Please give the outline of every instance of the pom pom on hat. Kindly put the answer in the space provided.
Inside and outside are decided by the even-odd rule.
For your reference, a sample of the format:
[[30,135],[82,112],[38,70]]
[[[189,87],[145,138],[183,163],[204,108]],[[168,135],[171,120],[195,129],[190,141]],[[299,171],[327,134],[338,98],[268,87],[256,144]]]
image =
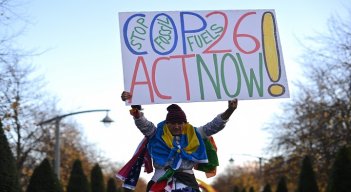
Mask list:
[[183,110],[176,104],[171,104],[171,105],[167,107],[168,114],[167,115],[166,119],[166,123],[186,123],[187,121],[186,116]]

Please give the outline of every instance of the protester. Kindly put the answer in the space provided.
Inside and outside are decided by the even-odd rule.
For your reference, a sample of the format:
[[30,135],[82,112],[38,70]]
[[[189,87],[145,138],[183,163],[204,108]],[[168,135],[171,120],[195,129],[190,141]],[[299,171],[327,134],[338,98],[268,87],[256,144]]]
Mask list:
[[[164,121],[160,122],[156,126],[145,117],[140,105],[132,105],[130,113],[133,117],[136,126],[142,133],[145,137],[134,156],[128,164],[118,172],[116,176],[124,180],[129,178],[129,182],[136,185],[135,180],[139,177],[141,164],[145,162],[145,168],[150,172],[151,161],[146,159],[151,156],[153,167],[155,168],[153,176],[147,187],[147,192],[199,192],[199,186],[196,180],[193,170],[194,168],[200,170],[211,173],[215,172],[215,168],[218,164],[218,161],[214,141],[211,135],[215,134],[223,129],[233,112],[236,110],[238,103],[237,99],[228,101],[228,108],[222,113],[216,116],[213,120],[206,124],[197,128],[188,123],[186,115],[179,105],[173,103],[166,108],[168,112]],[[130,100],[133,96],[128,92],[124,91],[121,96],[122,101]],[[136,164],[140,168],[135,168]],[[139,173],[135,173],[137,169]]]

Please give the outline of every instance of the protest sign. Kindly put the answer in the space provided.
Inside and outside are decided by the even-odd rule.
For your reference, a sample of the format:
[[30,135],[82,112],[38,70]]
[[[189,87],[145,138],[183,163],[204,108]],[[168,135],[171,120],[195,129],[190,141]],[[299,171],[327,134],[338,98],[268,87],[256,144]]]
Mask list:
[[235,98],[243,100],[256,99],[262,99],[285,98],[290,97],[275,13],[274,10],[216,10],[212,11],[179,11],[157,12],[119,12],[119,19],[124,82],[124,89],[134,95],[127,104],[146,104],[215,101],[228,100]]

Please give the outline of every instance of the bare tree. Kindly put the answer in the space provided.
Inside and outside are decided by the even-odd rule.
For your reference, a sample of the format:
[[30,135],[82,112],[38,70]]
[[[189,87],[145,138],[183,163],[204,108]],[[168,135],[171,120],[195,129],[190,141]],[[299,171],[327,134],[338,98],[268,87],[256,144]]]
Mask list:
[[[57,108],[57,99],[44,91],[45,85],[44,79],[40,76],[35,76],[35,68],[20,62],[20,56],[13,58],[9,65],[7,62],[0,66],[0,118],[3,119],[4,128],[9,139],[9,142],[15,156],[17,168],[22,182],[22,186],[25,187],[32,172],[35,166],[39,164],[42,159],[47,158],[52,160],[54,156],[54,151],[55,131],[54,124],[48,124],[44,126],[38,126],[37,124],[45,120],[56,116],[62,113]],[[61,169],[62,175],[61,180],[63,184],[66,184],[74,159],[81,159],[85,166],[83,169],[88,174],[92,166],[97,163],[103,166],[110,164],[109,159],[103,156],[96,147],[85,140],[78,124],[72,121],[67,120],[62,121],[60,126],[61,130],[60,136],[62,140],[61,151],[62,156]]]
[[[18,20],[26,21],[14,10],[24,1],[8,0],[0,0],[0,103],[0,114],[9,143],[16,160],[16,165],[21,178],[22,188],[25,188],[35,166],[39,164],[44,158],[53,159],[54,139],[54,125],[37,126],[38,123],[62,113],[57,108],[57,99],[46,92],[44,77],[40,75],[30,60],[35,56],[39,56],[42,54],[33,54],[33,52],[16,49],[14,41],[21,31],[15,31],[11,25]],[[68,173],[72,168],[65,165],[72,165],[72,158],[81,158],[87,166],[84,170],[88,173],[92,165],[99,163],[100,165],[109,164],[108,160],[96,150],[94,146],[86,142],[83,138],[77,124],[70,122],[64,121],[62,125],[61,136],[63,139],[61,150],[64,158],[62,164],[62,173]],[[67,179],[63,176],[64,183]]]
[[286,161],[294,160],[301,161],[305,155],[310,155],[315,163],[317,175],[317,179],[322,188],[325,188],[325,183],[327,183],[327,175],[337,151],[342,146],[351,145],[351,27],[349,24],[351,21],[351,11],[348,18],[331,17],[329,24],[329,33],[313,38],[310,45],[306,45],[306,52],[301,61],[305,69],[305,79],[295,84],[300,89],[297,95],[293,97],[292,101],[284,105],[284,114],[282,114],[272,121],[267,129],[271,131],[273,139],[270,149],[284,155]]
[[26,174],[24,167],[32,167],[42,159],[37,159],[43,151],[41,151],[39,143],[42,142],[43,135],[47,134],[46,130],[41,129],[35,125],[40,118],[44,118],[52,112],[52,109],[49,110],[48,99],[45,99],[43,89],[43,80],[34,76],[32,65],[26,65],[20,62],[21,56],[15,56],[6,63],[2,63],[0,70],[0,104],[0,115],[3,119],[4,127],[15,156],[17,168],[21,178],[23,179]]

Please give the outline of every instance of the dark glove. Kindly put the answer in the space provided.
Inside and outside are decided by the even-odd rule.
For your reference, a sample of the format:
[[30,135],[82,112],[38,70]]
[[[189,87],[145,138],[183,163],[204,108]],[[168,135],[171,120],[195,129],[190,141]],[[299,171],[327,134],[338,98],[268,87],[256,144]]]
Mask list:
[[132,110],[133,109],[142,110],[141,105],[131,105]]

